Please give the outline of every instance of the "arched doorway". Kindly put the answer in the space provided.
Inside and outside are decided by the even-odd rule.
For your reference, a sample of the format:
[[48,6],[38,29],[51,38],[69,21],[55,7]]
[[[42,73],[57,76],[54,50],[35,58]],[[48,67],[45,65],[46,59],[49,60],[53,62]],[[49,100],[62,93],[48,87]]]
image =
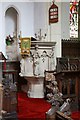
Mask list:
[[17,11],[14,7],[10,7],[6,10],[5,15],[5,28],[6,42],[6,49],[7,59],[12,60],[18,60],[18,52],[19,54],[18,49],[18,30],[19,32],[18,27],[18,23],[19,17],[18,19],[19,16]]

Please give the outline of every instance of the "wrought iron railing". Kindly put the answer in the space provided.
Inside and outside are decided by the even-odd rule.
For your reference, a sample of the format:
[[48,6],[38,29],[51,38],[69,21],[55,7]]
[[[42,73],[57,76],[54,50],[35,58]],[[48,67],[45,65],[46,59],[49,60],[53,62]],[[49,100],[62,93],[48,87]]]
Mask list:
[[63,58],[57,58],[57,68],[56,66],[57,72],[64,72],[67,71],[65,72],[70,71],[80,71],[80,59],[76,58],[67,58],[63,57],[65,58],[61,57]]

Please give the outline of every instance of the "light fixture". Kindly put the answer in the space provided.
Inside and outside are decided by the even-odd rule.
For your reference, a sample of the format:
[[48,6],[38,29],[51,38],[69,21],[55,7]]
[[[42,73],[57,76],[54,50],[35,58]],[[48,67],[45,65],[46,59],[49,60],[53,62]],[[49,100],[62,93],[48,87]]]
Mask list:
[[43,36],[42,34],[42,30],[40,28],[38,33],[35,33],[35,38],[41,41],[41,40],[46,38],[47,34],[45,32]]

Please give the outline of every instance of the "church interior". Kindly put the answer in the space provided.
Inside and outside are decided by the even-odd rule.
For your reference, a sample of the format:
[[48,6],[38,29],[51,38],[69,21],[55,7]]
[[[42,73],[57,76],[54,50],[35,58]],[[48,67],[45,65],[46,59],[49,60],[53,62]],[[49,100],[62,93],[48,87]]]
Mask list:
[[12,0],[12,2],[8,1],[4,2],[0,2],[0,42],[0,100],[0,119],[3,120],[43,120],[80,120],[80,0],[73,0],[67,1],[63,0],[59,1],[55,0],[38,1],[22,0],[18,1]]

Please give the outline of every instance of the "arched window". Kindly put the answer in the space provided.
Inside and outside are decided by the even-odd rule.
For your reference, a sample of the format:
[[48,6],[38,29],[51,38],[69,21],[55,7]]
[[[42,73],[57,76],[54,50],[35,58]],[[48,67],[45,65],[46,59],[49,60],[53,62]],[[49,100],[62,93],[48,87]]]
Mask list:
[[72,2],[72,0],[71,0],[70,5],[70,38],[78,38],[78,2],[79,1],[75,0]]

